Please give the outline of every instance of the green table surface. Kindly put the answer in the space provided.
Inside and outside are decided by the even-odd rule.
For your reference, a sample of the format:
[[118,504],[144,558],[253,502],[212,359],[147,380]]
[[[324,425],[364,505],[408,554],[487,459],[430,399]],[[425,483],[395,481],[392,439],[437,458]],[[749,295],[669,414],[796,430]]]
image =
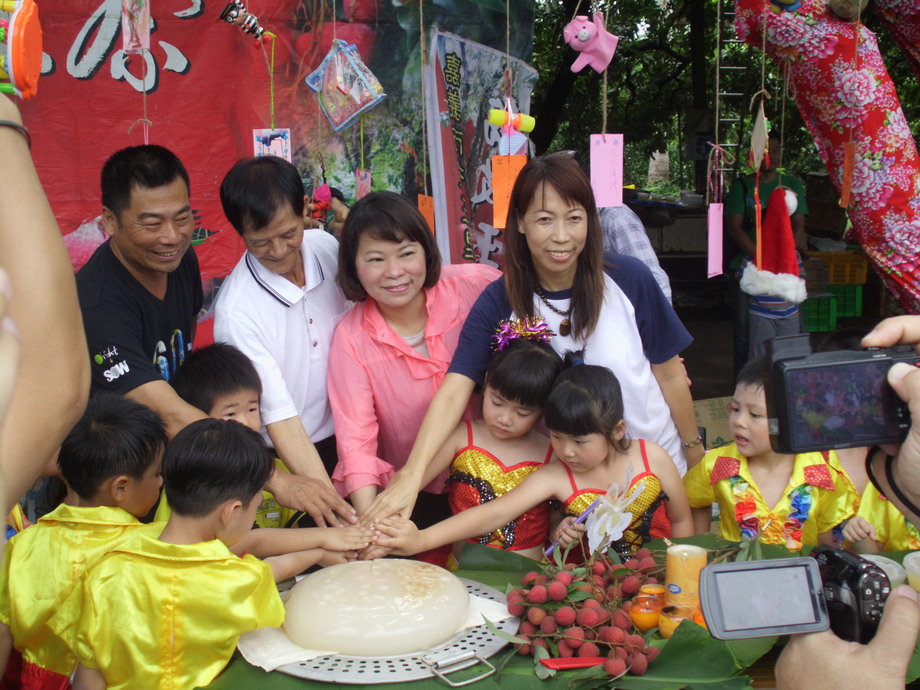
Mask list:
[[[683,660],[696,666],[692,659],[724,657],[724,645],[737,645],[732,653],[747,660],[736,669],[747,669],[747,677],[734,677],[729,684],[725,675],[713,685],[700,682],[699,678],[692,680],[683,675],[683,664],[677,675],[682,681],[672,675],[667,683],[659,684],[652,678],[635,678],[630,688],[668,688],[683,687],[688,681],[695,687],[711,689],[752,687],[773,687],[772,669],[776,654],[770,656],[769,649],[777,638],[726,643],[715,641],[695,626],[690,625],[700,633],[685,636],[695,648],[684,652]],[[457,575],[504,591],[509,583],[519,584],[524,573],[536,568],[533,561],[510,553],[484,547],[473,546],[464,551]],[[539,686],[545,688],[571,688],[577,671],[559,672],[555,677],[542,681],[535,676],[532,658],[510,654],[505,648],[489,660],[497,665],[505,662],[500,672],[471,685],[475,689],[525,690]],[[223,673],[208,687],[234,689],[244,688],[282,690],[289,688],[323,687],[330,684],[298,678],[277,671],[269,673],[250,665],[237,653]],[[387,683],[386,688],[410,688],[417,690],[448,687],[441,680],[433,678],[403,683]],[[709,535],[675,541],[694,543],[709,548],[722,548],[728,544]],[[473,677],[487,670],[481,664],[449,675],[456,682]],[[907,681],[920,678],[920,645],[908,668]],[[789,555],[782,547],[764,547],[763,558],[774,558]],[[899,563],[907,552],[882,554]],[[683,625],[671,643],[683,634]],[[698,655],[693,657],[693,649],[698,650]],[[617,686],[625,685],[618,680]]]

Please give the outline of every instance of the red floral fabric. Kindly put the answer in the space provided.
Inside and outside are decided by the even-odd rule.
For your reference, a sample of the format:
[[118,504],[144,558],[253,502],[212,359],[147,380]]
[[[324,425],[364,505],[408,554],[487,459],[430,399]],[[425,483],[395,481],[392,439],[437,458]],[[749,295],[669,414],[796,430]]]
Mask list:
[[[840,190],[844,167],[844,143],[855,141],[856,153],[849,215],[859,242],[888,287],[908,311],[920,312],[920,270],[917,257],[920,247],[920,163],[916,147],[893,84],[884,65],[874,34],[860,22],[841,20],[828,12],[823,0],[804,0],[797,11],[776,13],[762,0],[735,0],[737,36],[754,47],[762,47],[765,28],[767,54],[785,66],[795,100],[835,186]],[[880,4],[894,16],[911,2],[888,0]],[[910,31],[917,33],[915,20]]]

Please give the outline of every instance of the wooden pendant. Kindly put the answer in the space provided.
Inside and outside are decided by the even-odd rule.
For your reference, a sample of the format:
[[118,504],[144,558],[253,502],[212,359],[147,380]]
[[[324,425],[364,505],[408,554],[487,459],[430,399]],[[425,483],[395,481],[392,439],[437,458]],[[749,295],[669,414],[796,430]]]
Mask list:
[[567,318],[561,321],[559,325],[559,334],[564,337],[569,335],[571,332],[571,325],[570,320]]

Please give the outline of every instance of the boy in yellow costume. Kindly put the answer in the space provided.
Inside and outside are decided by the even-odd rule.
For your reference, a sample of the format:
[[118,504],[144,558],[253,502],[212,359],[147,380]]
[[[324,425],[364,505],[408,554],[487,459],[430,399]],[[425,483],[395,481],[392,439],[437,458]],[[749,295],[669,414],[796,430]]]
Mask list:
[[734,440],[733,444],[707,452],[699,464],[690,469],[684,479],[697,533],[709,532],[712,502],[718,502],[720,509],[720,529],[722,538],[739,542],[744,535],[754,539],[758,534],[762,543],[785,545],[791,551],[798,551],[804,544],[833,543],[832,529],[851,516],[856,496],[836,471],[828,465],[824,453],[812,452],[793,455],[776,453],[770,445],[763,378],[764,356],[748,361],[740,372],[732,401],[729,424]]
[[240,634],[260,627],[281,625],[285,613],[275,582],[288,578],[314,563],[312,551],[297,552],[260,561],[251,555],[238,557],[228,549],[248,534],[262,498],[262,488],[272,472],[272,460],[257,433],[237,423],[206,418],[190,424],[171,441],[163,459],[163,477],[172,512],[159,537],[142,534],[110,552],[88,571],[85,578],[51,622],[52,628],[61,634],[79,659],[74,685],[91,688],[189,688],[208,685],[230,661]]
[[856,516],[847,522],[843,529],[843,536],[856,553],[877,553],[885,551],[920,550],[920,534],[915,526],[889,501],[870,483],[863,494]]
[[67,688],[76,659],[64,642],[48,627],[48,620],[76,586],[84,572],[110,550],[141,532],[156,535],[163,525],[142,525],[137,518],[146,515],[156,502],[161,484],[160,465],[166,438],[162,420],[146,406],[111,394],[92,398],[82,418],[63,442],[58,461],[63,477],[79,498],[79,505],[62,505],[12,538],[7,545],[0,580],[0,654],[7,667],[5,678],[8,687]]
[[[262,390],[261,380],[250,359],[237,348],[226,343],[216,343],[191,352],[170,381],[176,392],[187,403],[207,413],[210,418],[234,420],[257,432],[261,431],[260,401]],[[279,505],[271,492],[264,491],[262,500],[257,510],[255,523],[260,527],[284,528],[298,512]],[[162,501],[156,515],[157,520],[166,520],[170,516],[167,502]],[[276,471],[289,472],[280,459],[275,458]]]

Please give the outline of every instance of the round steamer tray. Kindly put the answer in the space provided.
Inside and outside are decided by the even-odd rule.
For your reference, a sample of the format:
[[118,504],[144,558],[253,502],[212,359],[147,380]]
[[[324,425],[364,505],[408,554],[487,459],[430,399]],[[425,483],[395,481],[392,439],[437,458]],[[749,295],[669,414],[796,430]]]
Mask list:
[[[377,657],[364,657],[339,655],[318,657],[308,661],[279,666],[276,670],[292,676],[323,682],[359,685],[368,685],[404,682],[437,677],[452,687],[459,687],[476,682],[494,673],[496,668],[486,660],[509,643],[488,630],[485,624],[463,631],[436,647],[400,655]],[[505,595],[493,587],[464,578],[460,578],[470,594],[502,603],[506,602]],[[476,677],[456,683],[447,678],[448,674],[473,666],[478,663],[486,665],[489,669]],[[494,623],[497,629],[516,635],[520,621],[516,616]]]

